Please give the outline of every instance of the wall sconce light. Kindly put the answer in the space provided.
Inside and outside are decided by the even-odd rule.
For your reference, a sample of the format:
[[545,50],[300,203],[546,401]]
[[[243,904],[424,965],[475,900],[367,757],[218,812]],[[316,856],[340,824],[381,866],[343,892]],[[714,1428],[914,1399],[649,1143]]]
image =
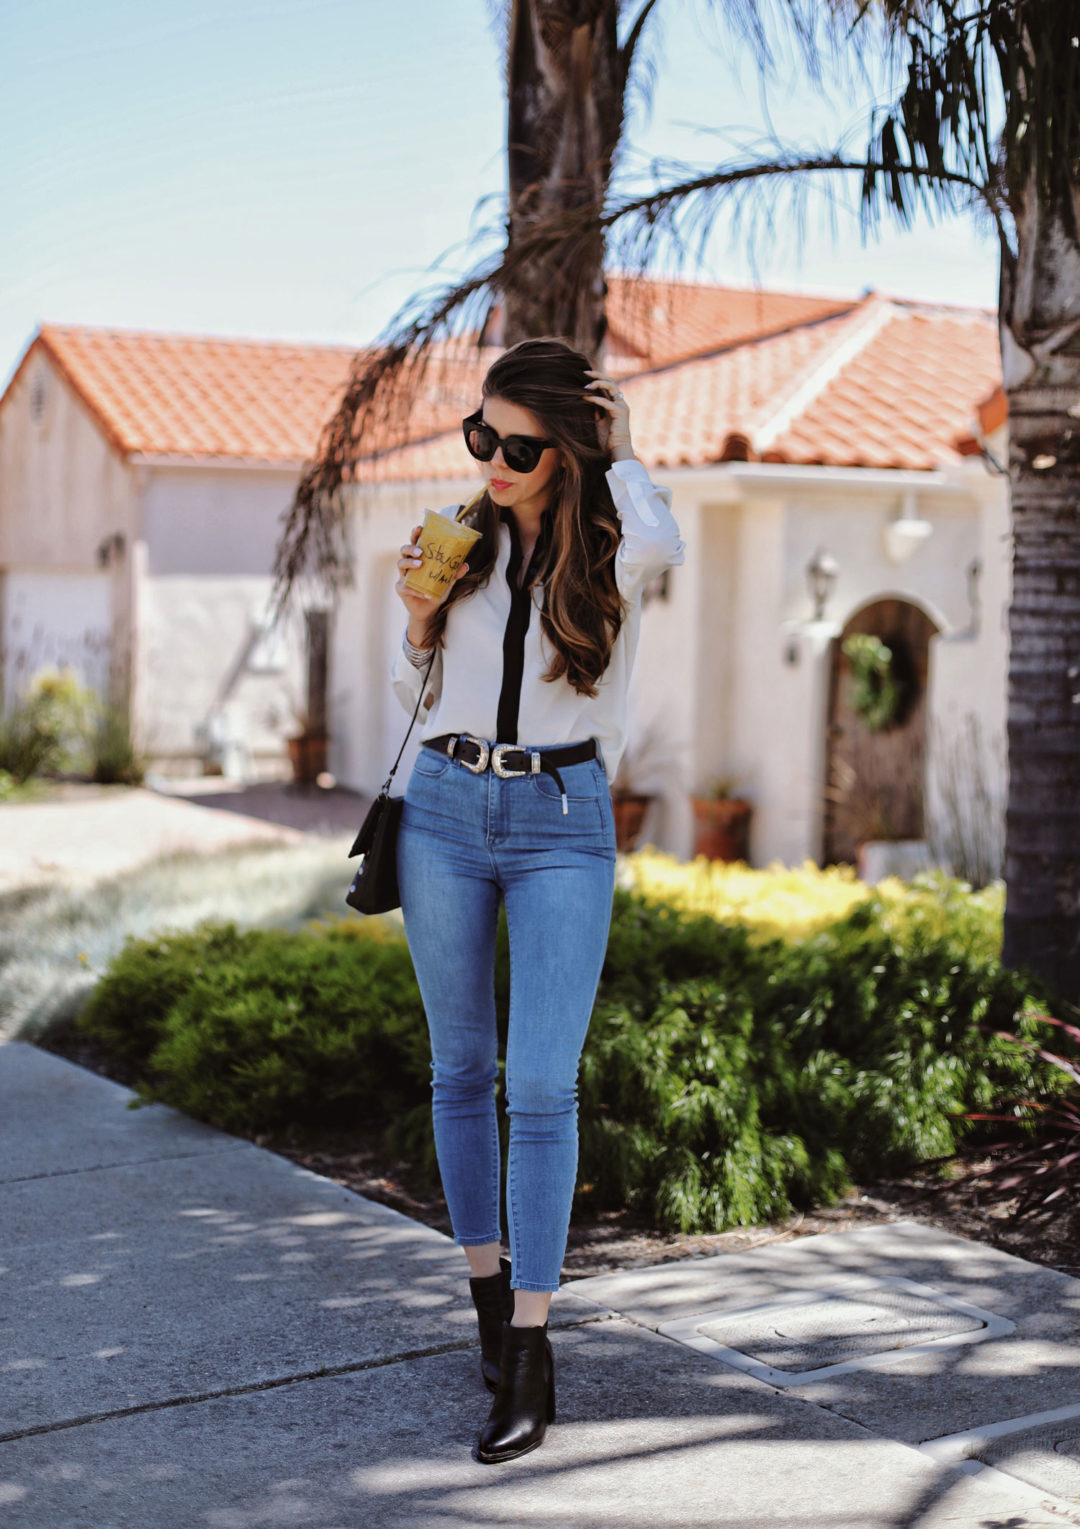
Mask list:
[[923,545],[932,533],[934,525],[918,515],[917,497],[914,491],[909,491],[904,497],[898,515],[885,525],[883,535],[886,557],[894,564],[900,564],[908,560],[919,547]]
[[813,605],[813,621],[818,622],[823,620],[826,605],[835,583],[839,570],[839,564],[828,552],[819,547],[806,568],[807,581]]

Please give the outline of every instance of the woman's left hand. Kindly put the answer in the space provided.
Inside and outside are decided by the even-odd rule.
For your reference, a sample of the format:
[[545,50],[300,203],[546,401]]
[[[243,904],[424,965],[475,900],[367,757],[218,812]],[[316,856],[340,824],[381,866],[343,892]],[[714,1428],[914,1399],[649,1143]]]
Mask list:
[[589,371],[587,375],[596,379],[588,384],[584,397],[604,411],[607,417],[599,421],[599,434],[601,447],[606,449],[615,461],[631,458],[634,454],[631,442],[629,419],[629,408],[618,385],[614,380],[599,372]]

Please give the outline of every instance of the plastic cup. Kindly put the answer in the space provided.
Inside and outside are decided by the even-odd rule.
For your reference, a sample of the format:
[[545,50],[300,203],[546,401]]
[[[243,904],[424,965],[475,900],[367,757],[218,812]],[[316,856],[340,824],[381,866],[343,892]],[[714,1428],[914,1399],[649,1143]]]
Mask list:
[[409,571],[403,579],[407,588],[440,601],[448,595],[456,580],[458,570],[481,533],[432,510],[425,510],[423,526],[416,544],[423,554],[423,561],[419,567]]

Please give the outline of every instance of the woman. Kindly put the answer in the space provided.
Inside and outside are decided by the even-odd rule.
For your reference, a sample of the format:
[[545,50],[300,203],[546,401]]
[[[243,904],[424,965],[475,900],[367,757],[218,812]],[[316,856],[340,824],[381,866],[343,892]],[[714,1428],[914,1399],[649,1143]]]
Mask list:
[[[415,539],[401,549],[397,590],[410,615],[403,649],[394,666],[395,689],[410,713],[421,696],[421,747],[407,790],[398,847],[398,876],[406,931],[426,1011],[433,1054],[433,1117],[438,1162],[456,1240],[466,1252],[480,1327],[483,1378],[496,1397],[477,1449],[485,1464],[510,1459],[538,1446],[555,1411],[553,1361],[545,1323],[564,1255],[577,1165],[577,1070],[605,954],[612,905],[615,847],[609,787],[625,743],[627,688],[638,636],[643,586],[684,554],[666,491],[654,487],[631,449],[628,408],[614,381],[588,369],[588,359],[558,340],[540,339],[517,344],[492,365],[483,384],[483,407],[463,422],[468,449],[479,462],[487,488],[464,517],[481,533],[444,604],[410,591],[403,577],[422,560]],[[499,898],[507,910],[511,971],[506,1093],[510,1128],[506,1197],[511,1262],[500,1258],[500,1151],[495,1108],[496,1046],[493,970]]]

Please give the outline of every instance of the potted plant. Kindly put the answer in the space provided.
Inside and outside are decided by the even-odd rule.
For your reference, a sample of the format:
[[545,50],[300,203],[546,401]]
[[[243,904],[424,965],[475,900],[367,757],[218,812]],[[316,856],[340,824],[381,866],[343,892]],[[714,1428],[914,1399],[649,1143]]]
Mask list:
[[746,798],[736,795],[737,777],[721,776],[710,780],[706,791],[691,796],[695,827],[694,855],[722,861],[746,861],[748,856],[749,829],[753,804]]
[[327,771],[328,737],[324,730],[313,730],[307,713],[301,708],[294,708],[298,731],[286,739],[294,782],[301,785],[310,785],[315,783],[319,775]]

